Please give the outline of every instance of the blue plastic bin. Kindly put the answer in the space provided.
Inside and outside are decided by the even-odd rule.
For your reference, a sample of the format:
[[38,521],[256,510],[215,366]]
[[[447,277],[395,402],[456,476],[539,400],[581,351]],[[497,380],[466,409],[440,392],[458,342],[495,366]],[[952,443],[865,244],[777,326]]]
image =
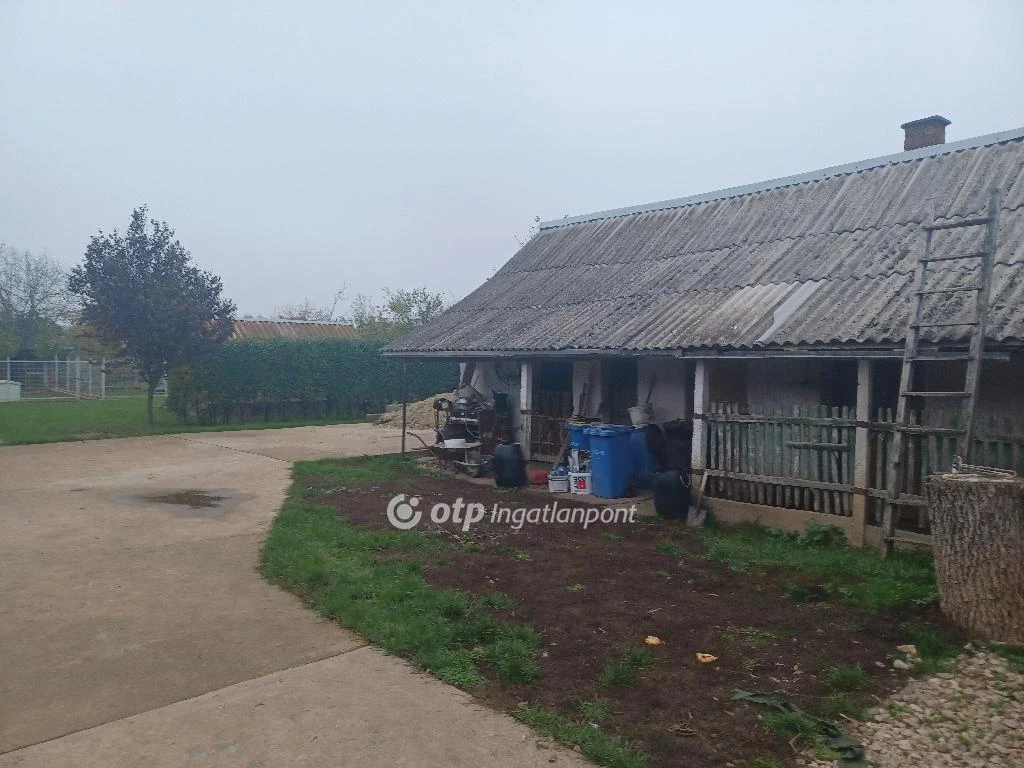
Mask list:
[[633,428],[630,434],[631,476],[636,487],[647,489],[652,487],[653,477],[656,467],[656,459],[647,449],[646,433],[643,427]]
[[565,423],[565,428],[569,431],[570,444],[570,448],[576,450],[589,450],[589,436],[586,434],[586,430],[590,429],[593,425]]
[[631,469],[630,442],[631,427],[612,425],[598,425],[587,429],[585,433],[589,439],[590,447],[592,479],[592,488],[595,495],[605,498],[622,498],[628,489]]

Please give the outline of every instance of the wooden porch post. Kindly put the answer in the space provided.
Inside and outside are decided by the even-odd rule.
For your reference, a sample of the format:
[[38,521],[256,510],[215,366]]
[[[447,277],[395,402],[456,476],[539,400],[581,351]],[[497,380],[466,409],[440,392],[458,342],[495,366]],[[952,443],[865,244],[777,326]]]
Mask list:
[[522,432],[521,445],[524,457],[529,461],[532,457],[531,445],[532,411],[533,369],[533,363],[524,360],[521,364],[520,399],[521,431]]
[[401,429],[401,454],[403,458],[406,454],[407,407],[407,402],[408,398],[407,391],[407,385],[408,377],[407,368],[408,362],[403,359],[401,367],[401,390],[402,406]]
[[854,524],[850,543],[856,546],[863,546],[865,529],[867,522],[867,492],[870,482],[869,454],[870,444],[868,424],[870,420],[874,396],[873,389],[873,360],[858,360],[856,418],[854,454],[854,468],[852,504],[852,520]]
[[693,399],[693,431],[691,461],[691,472],[703,474],[705,468],[708,442],[708,425],[705,417],[709,410],[710,404],[710,374],[712,361],[696,360]]

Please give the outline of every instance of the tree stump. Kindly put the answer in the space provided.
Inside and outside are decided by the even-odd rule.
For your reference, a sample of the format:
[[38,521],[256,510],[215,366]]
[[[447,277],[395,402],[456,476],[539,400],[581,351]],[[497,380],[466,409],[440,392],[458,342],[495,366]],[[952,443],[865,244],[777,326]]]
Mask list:
[[942,612],[973,636],[993,641],[1018,644],[1024,643],[1024,479],[966,474],[945,474],[930,476],[926,482],[926,495],[931,523],[935,566]]

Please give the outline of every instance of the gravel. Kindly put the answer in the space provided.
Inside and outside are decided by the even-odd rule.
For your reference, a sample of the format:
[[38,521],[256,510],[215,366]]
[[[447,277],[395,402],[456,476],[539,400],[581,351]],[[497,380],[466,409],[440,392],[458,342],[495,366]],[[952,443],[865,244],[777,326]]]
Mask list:
[[[1022,768],[1024,764],[1024,676],[1010,670],[1002,658],[993,653],[968,646],[968,651],[956,660],[951,671],[911,680],[905,687],[868,712],[867,721],[845,729],[851,736],[864,744],[868,759],[882,768]],[[802,763],[810,768],[825,768],[835,763],[810,760]]]

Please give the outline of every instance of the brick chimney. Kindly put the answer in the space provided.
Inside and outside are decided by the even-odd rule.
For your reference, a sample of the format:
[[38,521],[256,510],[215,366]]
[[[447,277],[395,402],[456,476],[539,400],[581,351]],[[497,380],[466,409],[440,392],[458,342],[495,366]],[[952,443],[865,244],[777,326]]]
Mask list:
[[902,124],[901,128],[905,131],[904,152],[916,149],[945,143],[945,128],[952,122],[941,115],[934,115]]

